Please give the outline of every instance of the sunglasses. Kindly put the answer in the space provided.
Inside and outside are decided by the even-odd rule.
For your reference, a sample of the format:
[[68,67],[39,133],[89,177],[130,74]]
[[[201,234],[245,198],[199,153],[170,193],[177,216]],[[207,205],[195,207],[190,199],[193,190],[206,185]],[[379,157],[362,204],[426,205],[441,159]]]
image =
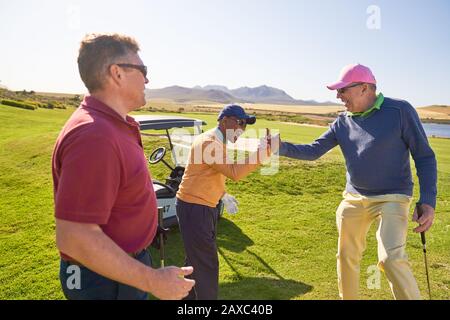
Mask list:
[[355,83],[355,84],[342,88],[337,90],[338,93],[340,94],[344,93],[347,89],[358,86],[364,84],[362,83]]
[[115,65],[118,65],[120,67],[127,68],[131,68],[139,70],[143,75],[145,79],[147,76],[147,66],[143,65],[130,64],[120,63],[119,63]]
[[229,118],[237,122],[238,125],[245,128],[247,124],[247,123],[245,119],[243,119]]

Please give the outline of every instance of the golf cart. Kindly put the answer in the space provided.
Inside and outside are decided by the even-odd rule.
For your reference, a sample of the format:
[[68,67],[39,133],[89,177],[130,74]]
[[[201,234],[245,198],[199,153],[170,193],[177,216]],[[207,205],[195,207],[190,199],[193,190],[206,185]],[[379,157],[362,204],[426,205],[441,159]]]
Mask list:
[[[169,227],[177,224],[176,209],[176,195],[183,176],[189,153],[190,147],[196,135],[202,133],[202,126],[207,124],[201,120],[183,117],[169,116],[139,115],[135,115],[134,118],[140,125],[141,135],[146,136],[161,136],[160,132],[156,134],[145,133],[146,130],[159,130],[164,131],[164,135],[168,140],[174,165],[169,164],[164,158],[167,152],[166,147],[160,147],[156,149],[148,156],[148,160],[151,166],[161,162],[169,168],[171,173],[166,179],[165,183],[153,179],[153,187],[156,194],[158,207],[164,207],[163,221],[164,227]],[[223,211],[223,205],[221,200],[218,205],[219,213],[221,215]],[[175,129],[170,134],[169,129]]]

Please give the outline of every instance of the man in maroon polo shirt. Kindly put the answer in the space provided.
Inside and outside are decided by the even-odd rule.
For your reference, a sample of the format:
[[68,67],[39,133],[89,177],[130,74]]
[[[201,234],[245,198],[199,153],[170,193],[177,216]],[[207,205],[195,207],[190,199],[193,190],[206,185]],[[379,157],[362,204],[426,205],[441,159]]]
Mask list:
[[186,296],[195,282],[183,277],[192,273],[192,267],[181,268],[173,267],[158,269],[151,268],[151,257],[146,249],[154,238],[157,227],[157,216],[156,199],[143,150],[138,123],[126,113],[145,105],[144,89],[147,82],[147,70],[138,54],[139,46],[133,38],[119,35],[94,35],[83,38],[79,52],[78,63],[80,75],[90,94],[83,101],[64,126],[56,142],[52,160],[56,225],[56,243],[61,255],[60,278],[64,294],[69,299],[147,299],[148,292],[161,299],[180,299]]

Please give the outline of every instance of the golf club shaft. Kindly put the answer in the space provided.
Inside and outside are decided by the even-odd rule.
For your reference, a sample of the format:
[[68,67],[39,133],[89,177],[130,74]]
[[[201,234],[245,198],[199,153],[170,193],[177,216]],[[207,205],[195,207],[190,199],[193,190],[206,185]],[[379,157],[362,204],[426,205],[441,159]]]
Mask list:
[[430,301],[432,299],[431,294],[431,290],[429,277],[428,270],[428,265],[427,261],[426,250],[424,250],[424,260],[426,272],[427,284],[429,297]]
[[[429,277],[428,265],[427,261],[426,248],[426,240],[425,233],[424,231],[420,233],[421,237],[421,240],[423,247],[424,260],[426,273],[427,282],[429,298],[431,301],[431,291]],[[421,205],[422,204],[418,202],[417,204],[416,202],[416,207],[418,218],[420,218],[421,217],[423,213]]]
[[[161,268],[164,268],[164,234],[161,232],[160,231],[159,238],[160,260]],[[163,218],[164,208],[160,207],[158,207],[158,223],[160,228],[164,228],[163,223]]]
[[163,235],[160,235],[160,254],[161,268],[164,268],[165,267],[164,256],[164,242]]

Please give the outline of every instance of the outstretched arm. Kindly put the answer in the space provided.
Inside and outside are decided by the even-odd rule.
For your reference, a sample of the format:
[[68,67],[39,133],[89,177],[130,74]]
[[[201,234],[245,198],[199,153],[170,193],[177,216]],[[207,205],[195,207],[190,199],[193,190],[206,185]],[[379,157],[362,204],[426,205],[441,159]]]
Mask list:
[[336,139],[334,131],[330,128],[321,136],[315,141],[311,144],[294,144],[287,142],[282,142],[280,139],[280,144],[279,155],[292,158],[303,160],[315,160],[321,157],[328,151],[335,147],[338,143]]
[[[217,142],[209,142],[203,146],[211,151],[205,152],[205,162],[215,170],[227,177],[235,181],[241,180],[254,171],[270,156],[270,147],[262,146],[258,147],[257,151],[252,153],[244,159],[240,161],[236,161],[232,158],[228,158],[226,147]],[[213,149],[215,156],[209,159],[207,156]]]

